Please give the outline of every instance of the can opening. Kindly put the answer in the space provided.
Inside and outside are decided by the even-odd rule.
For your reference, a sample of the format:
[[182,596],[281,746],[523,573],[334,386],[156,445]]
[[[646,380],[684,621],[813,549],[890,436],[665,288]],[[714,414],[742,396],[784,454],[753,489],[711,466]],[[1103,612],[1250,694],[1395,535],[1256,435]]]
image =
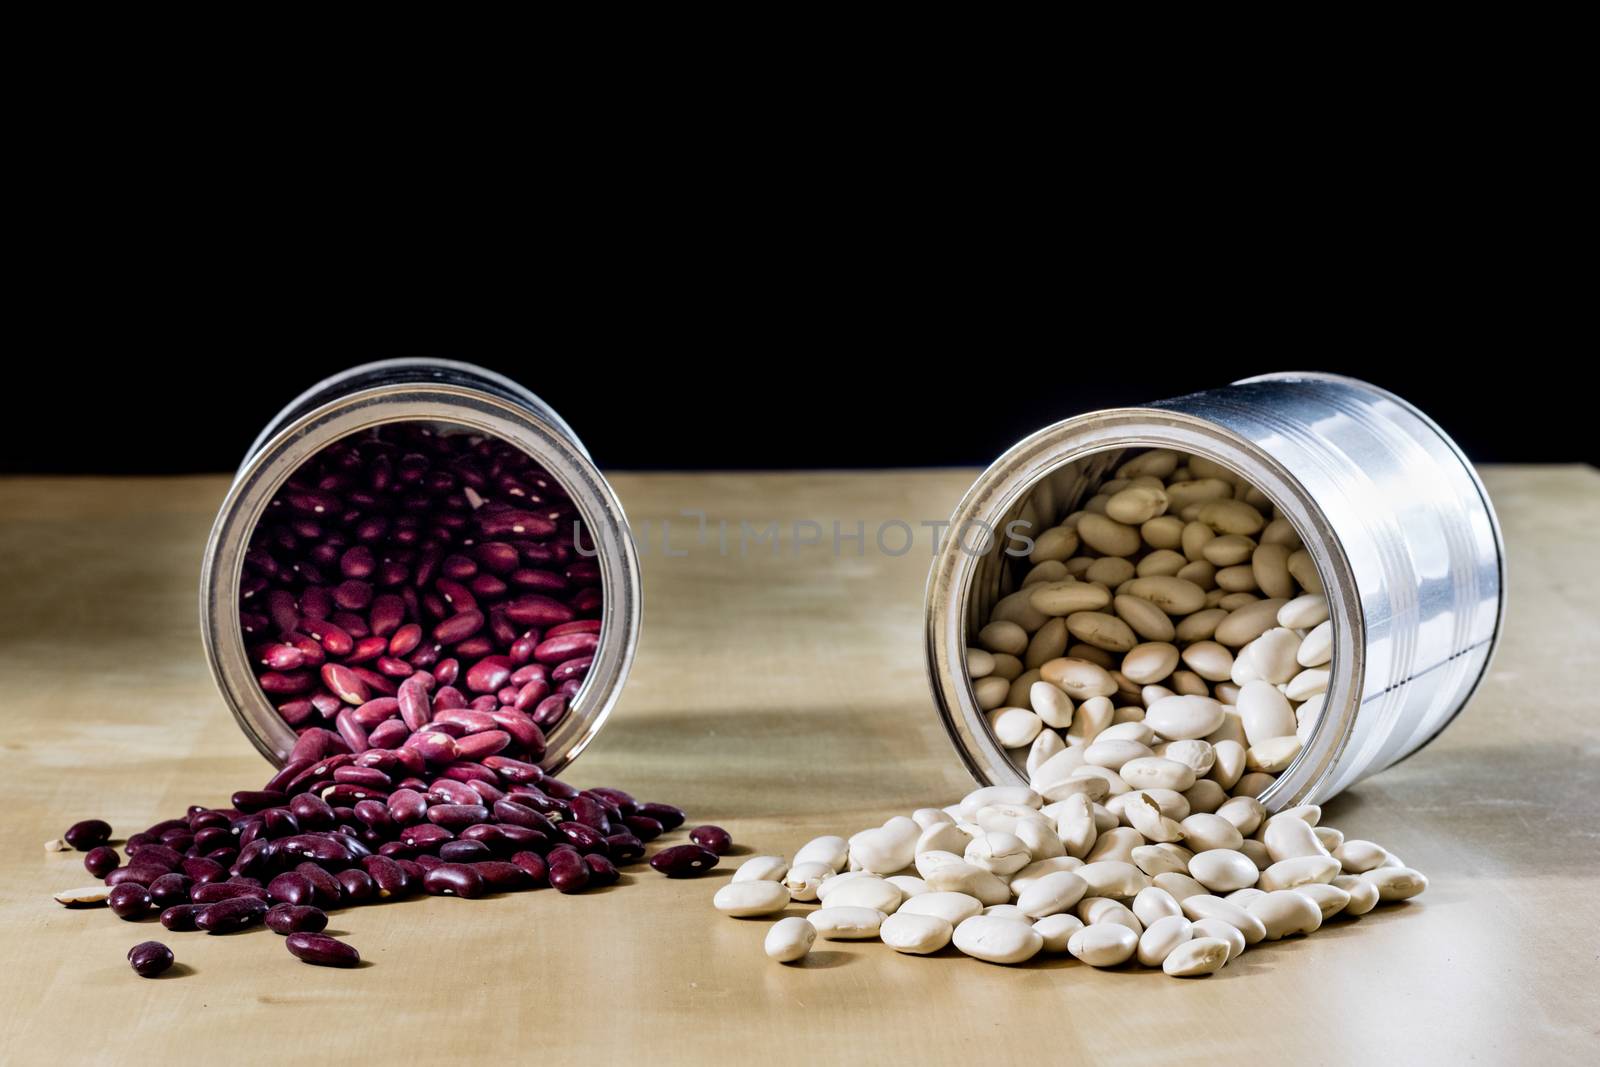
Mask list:
[[[1339,655],[1340,630],[1309,599],[1287,618],[1306,625],[1282,627],[1266,600],[1282,604],[1327,588],[1323,564],[1303,543],[1309,535],[1295,515],[1234,466],[1200,454],[1138,444],[1085,451],[1043,471],[1021,488],[995,521],[952,530],[973,558],[962,613],[962,660],[974,649],[1012,673],[997,704],[1000,684],[964,671],[965,696],[985,713],[989,740],[1024,781],[1056,748],[1039,737],[1053,728],[1069,745],[1093,735],[1102,704],[1089,716],[1081,709],[1090,690],[1066,686],[1072,723],[1063,724],[1059,704],[1042,714],[1028,695],[1048,661],[1088,659],[1113,677],[1113,725],[1142,721],[1150,700],[1167,694],[1211,697],[1226,706],[1223,726],[1197,741],[1237,740],[1246,750],[1251,795],[1265,795],[1279,777],[1289,781],[1328,725],[1321,708]],[[1256,746],[1243,734],[1236,703],[1242,683],[1262,681],[1276,689],[1292,717],[1292,737]],[[1000,642],[1017,642],[1015,630],[979,636],[995,620],[1018,623],[1028,642],[1020,651],[999,651]],[[1161,599],[1174,595],[1169,578],[1183,582],[1179,597],[1203,597],[1199,607]],[[1200,523],[1200,509],[1211,500],[1231,501],[1207,512],[1222,528]],[[1224,630],[1227,641],[1215,640],[1220,622],[1255,603]],[[1273,660],[1265,678],[1252,665],[1257,652]],[[1044,721],[1035,734],[1030,719],[1007,711],[1020,706]],[[1137,681],[1122,671],[1124,655],[1138,660]],[[1074,528],[1089,513],[1097,516],[1092,534]],[[1257,636],[1281,628],[1285,633],[1255,647]],[[1270,703],[1257,685],[1252,707]],[[1104,593],[1084,595],[1082,584],[1098,585]],[[1110,507],[1118,518],[1105,515],[1110,499],[1132,489]],[[1051,604],[1049,590],[1069,586]],[[1197,768],[1197,781],[1217,778]],[[1187,744],[1183,756],[1193,759],[1196,746]],[[1036,593],[1050,612],[1031,603]],[[1149,595],[1162,605],[1149,611]]]
[[[399,747],[417,733],[444,733],[466,753],[541,760],[546,734],[557,729],[588,687],[608,591],[595,545],[567,486],[516,444],[469,426],[436,420],[397,420],[364,426],[316,449],[267,491],[265,504],[251,528],[238,576],[238,635],[261,695],[295,734],[318,727],[336,731],[350,749]],[[401,684],[426,671],[436,710],[430,722],[402,710]],[[460,709],[439,709],[439,692],[454,688]]]

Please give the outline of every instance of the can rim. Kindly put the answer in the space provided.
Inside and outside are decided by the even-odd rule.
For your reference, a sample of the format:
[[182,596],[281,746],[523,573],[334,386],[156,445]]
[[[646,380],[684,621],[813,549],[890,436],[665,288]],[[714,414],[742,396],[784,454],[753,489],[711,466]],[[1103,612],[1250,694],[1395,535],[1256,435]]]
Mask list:
[[436,382],[405,382],[346,393],[294,418],[251,454],[241,467],[213,525],[202,564],[200,599],[202,642],[215,684],[241,729],[263,755],[280,766],[297,738],[262,692],[250,667],[239,622],[238,589],[249,539],[278,488],[313,454],[333,442],[374,427],[401,422],[445,422],[495,437],[526,452],[565,488],[598,552],[605,621],[589,674],[570,702],[567,716],[548,736],[544,768],[557,773],[586,749],[607,721],[632,666],[642,615],[642,594],[637,553],[620,500],[564,424],[554,425],[543,420],[542,403],[531,411],[513,402],[465,385]]
[[[1137,447],[1174,448],[1207,458],[1235,471],[1269,496],[1295,528],[1318,571],[1334,622],[1334,668],[1318,728],[1306,748],[1259,798],[1271,811],[1307,801],[1333,772],[1353,732],[1365,677],[1365,648],[1359,639],[1365,616],[1343,542],[1303,484],[1260,446],[1221,426],[1181,412],[1145,407],[1109,409],[1069,418],[1035,432],[1014,445],[979,476],[951,514],[950,529],[958,532],[971,520],[994,523],[1048,475],[1073,462],[1102,452]],[[930,569],[925,598],[925,650],[930,683],[943,725],[965,767],[980,784],[1026,784],[1027,779],[993,739],[965,668],[965,613],[978,557],[962,548],[958,534],[946,539]]]

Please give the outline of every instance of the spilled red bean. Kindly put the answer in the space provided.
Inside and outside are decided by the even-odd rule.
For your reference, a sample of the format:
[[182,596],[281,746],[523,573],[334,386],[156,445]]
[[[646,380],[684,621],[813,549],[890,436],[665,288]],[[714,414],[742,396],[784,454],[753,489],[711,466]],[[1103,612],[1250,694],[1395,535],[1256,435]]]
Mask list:
[[111,826],[107,823],[96,818],[75,823],[64,832],[63,839],[77,851],[88,851],[105,844],[111,836]]
[[172,966],[175,957],[171,949],[163,943],[156,941],[145,941],[134,946],[129,951],[127,956],[130,966],[140,977],[153,978],[165,972]]
[[732,839],[728,832],[720,827],[712,825],[701,825],[689,830],[689,837],[691,841],[719,855],[724,855],[732,848]]
[[143,918],[149,913],[153,905],[152,897],[147,887],[135,882],[119,883],[112,889],[106,900],[107,907],[120,918],[131,921]]
[[285,943],[288,951],[303,962],[320,966],[353,967],[360,963],[359,953],[353,946],[321,933],[307,932],[296,932],[288,935]]
[[650,867],[672,878],[690,877],[711,869],[717,865],[719,858],[715,852],[696,844],[685,844],[663,849],[650,859]]

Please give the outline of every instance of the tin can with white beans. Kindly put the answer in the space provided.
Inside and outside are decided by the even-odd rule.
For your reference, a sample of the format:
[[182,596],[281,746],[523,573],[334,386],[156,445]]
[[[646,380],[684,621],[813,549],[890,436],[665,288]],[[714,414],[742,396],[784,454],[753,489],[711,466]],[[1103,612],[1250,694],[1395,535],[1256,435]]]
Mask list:
[[1504,614],[1504,548],[1496,518],[1482,483],[1460,449],[1420,410],[1398,397],[1360,381],[1317,373],[1279,373],[1140,407],[1091,412],[1047,427],[1020,441],[980,476],[960,502],[929,576],[926,601],[926,651],[932,689],[949,736],[972,775],[982,784],[1026,784],[1027,774],[992,734],[965,668],[967,649],[997,601],[1018,588],[1029,564],[1010,547],[1009,529],[1037,530],[1078,509],[1127,460],[1149,450],[1166,449],[1213,462],[1263,493],[1309,554],[1328,604],[1334,651],[1320,722],[1293,762],[1260,797],[1269,809],[1322,801],[1426,746],[1463,709],[1488,668]]

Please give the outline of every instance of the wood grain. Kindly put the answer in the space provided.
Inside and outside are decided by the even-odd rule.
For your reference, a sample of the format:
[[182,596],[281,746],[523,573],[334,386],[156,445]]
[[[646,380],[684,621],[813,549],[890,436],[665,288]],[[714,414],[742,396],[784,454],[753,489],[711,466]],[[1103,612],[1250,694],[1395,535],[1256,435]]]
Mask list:
[[[954,955],[902,958],[879,944],[822,944],[804,967],[773,965],[760,952],[765,922],[723,919],[708,902],[728,872],[677,883],[635,867],[623,886],[573,899],[545,891],[476,902],[436,898],[340,913],[332,921],[372,964],[352,973],[305,967],[265,929],[228,937],[181,934],[55,906],[51,891],[89,882],[77,854],[44,854],[40,844],[80,817],[103,816],[124,832],[261,781],[268,771],[221,706],[202,661],[196,618],[199,554],[225,482],[220,478],[0,480],[0,682],[7,793],[0,824],[0,1061],[10,1064],[308,1060],[619,1062],[917,1063],[1269,1061],[1287,1063],[1591,1063],[1600,1049],[1600,956],[1597,650],[1600,645],[1600,472],[1579,466],[1487,470],[1510,547],[1511,621],[1489,680],[1460,720],[1427,750],[1328,805],[1328,822],[1386,845],[1433,878],[1426,896],[1294,942],[1258,947],[1213,979],[1184,983],[1146,972],[1094,972],[1066,959],[1006,970]],[[756,852],[789,852],[817,832],[851,832],[916,806],[955,799],[968,786],[933,711],[922,666],[922,589],[929,560],[928,530],[907,555],[886,556],[870,542],[878,523],[946,517],[974,471],[615,476],[616,488],[650,544],[645,558],[646,622],[636,670],[613,720],[569,777],[678,803]],[[763,528],[771,520],[867,526],[867,551],[758,546],[743,556],[694,545],[697,523],[683,508]],[[156,935],[173,946],[183,969],[160,981],[135,978],[123,959],[131,944]],[[662,520],[677,552],[661,552]]]

